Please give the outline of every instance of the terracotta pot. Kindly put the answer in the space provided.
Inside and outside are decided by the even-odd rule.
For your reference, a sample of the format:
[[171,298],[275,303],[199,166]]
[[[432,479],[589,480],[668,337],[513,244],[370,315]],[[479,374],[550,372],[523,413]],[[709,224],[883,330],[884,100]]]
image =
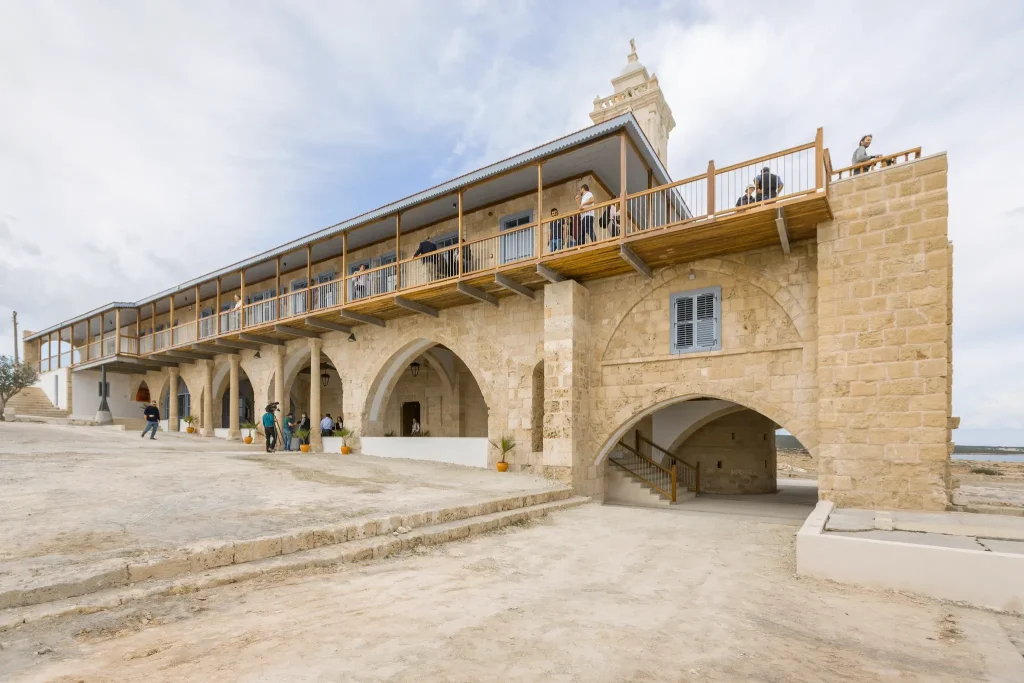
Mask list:
[[346,455],[351,454],[351,447],[347,446],[348,445],[343,445],[341,448],[341,453]]
[[309,452],[310,446],[307,444],[301,444],[300,447],[300,451],[304,453],[305,453]]
[[195,428],[190,426],[189,425],[186,429],[186,432],[190,434],[192,434],[195,432]]
[[499,462],[496,464],[498,472],[505,472],[509,469],[509,464],[506,462]]
[[253,441],[253,437],[251,436],[247,436],[242,438],[245,444],[251,444]]

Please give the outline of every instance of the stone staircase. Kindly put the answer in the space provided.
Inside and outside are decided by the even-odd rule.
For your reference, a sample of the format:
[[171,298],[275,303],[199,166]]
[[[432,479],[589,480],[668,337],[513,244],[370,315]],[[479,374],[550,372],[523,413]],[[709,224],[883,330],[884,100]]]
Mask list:
[[28,387],[20,392],[9,401],[6,408],[17,417],[68,418],[68,411],[57,408],[52,404],[43,390],[38,387]]
[[[609,464],[606,473],[605,503],[622,504],[649,507],[668,507],[673,505],[669,498],[613,464]],[[694,499],[697,495],[693,492],[680,488],[677,492],[677,504]]]

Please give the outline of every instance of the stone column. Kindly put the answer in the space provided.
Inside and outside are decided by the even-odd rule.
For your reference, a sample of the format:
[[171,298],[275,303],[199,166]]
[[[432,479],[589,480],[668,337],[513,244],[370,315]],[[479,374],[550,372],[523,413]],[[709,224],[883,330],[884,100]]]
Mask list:
[[310,411],[309,415],[311,424],[310,445],[310,452],[323,452],[323,447],[319,424],[322,417],[321,410],[320,359],[322,344],[322,339],[309,339],[309,343],[311,355],[310,366]]
[[204,381],[202,416],[202,425],[201,436],[214,437],[213,414],[213,401],[212,397],[213,391],[213,361],[209,360],[205,362],[203,377]]
[[240,357],[236,354],[232,354],[228,356],[230,365],[229,374],[229,429],[228,436],[229,440],[240,440],[239,411],[239,369]]
[[177,390],[179,375],[179,368],[175,367],[168,367],[169,381],[169,386],[168,415],[166,416],[168,421],[168,432],[174,432],[179,431],[179,421],[177,399]]
[[589,461],[584,448],[587,424],[586,399],[589,383],[586,345],[589,334],[588,306],[589,302],[589,291],[577,282],[569,280],[545,286],[544,302],[545,310],[544,336],[545,380],[544,385],[545,399],[548,409],[544,417],[543,472],[547,477],[571,483],[583,495],[600,494],[600,482],[587,474]]
[[280,346],[276,348],[275,363],[275,372],[274,376],[275,390],[275,396],[274,401],[278,402],[281,415],[288,413],[288,407],[285,402],[284,365],[285,354],[286,352],[285,348]]
[[948,502],[950,482],[949,455],[951,446],[950,381],[952,347],[950,340],[952,275],[949,266],[947,175],[946,155],[938,155],[832,183],[829,199],[836,219],[817,227],[818,351],[819,496],[843,507],[944,510]]

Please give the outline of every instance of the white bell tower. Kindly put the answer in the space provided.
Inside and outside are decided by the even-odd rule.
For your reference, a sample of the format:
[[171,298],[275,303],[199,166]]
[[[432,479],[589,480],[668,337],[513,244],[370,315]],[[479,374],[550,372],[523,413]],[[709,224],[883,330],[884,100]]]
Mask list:
[[652,146],[663,164],[667,165],[667,148],[669,135],[676,125],[671,110],[659,86],[657,76],[651,76],[644,65],[638,61],[634,40],[630,38],[631,51],[627,58],[627,63],[619,75],[611,80],[614,91],[612,95],[603,98],[597,97],[594,101],[594,108],[590,115],[595,124],[614,118],[628,111],[632,111]]

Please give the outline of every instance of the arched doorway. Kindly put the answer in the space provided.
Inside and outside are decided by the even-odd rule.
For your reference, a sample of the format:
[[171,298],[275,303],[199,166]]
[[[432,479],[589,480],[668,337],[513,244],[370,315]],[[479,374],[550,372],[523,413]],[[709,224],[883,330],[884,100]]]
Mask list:
[[[680,502],[697,493],[703,498],[756,499],[773,496],[776,501],[812,506],[817,498],[816,479],[797,482],[779,478],[777,433],[782,428],[773,419],[743,404],[714,397],[698,396],[668,401],[631,420],[618,433],[617,441],[603,453],[606,501],[639,504],[666,498],[666,487],[674,471],[678,487],[676,494]],[[798,444],[797,438],[789,434],[788,438]],[[640,486],[625,486],[631,482]]]
[[[252,383],[242,368],[239,368],[239,391],[238,396],[239,404],[238,408],[239,424],[250,423],[256,423],[257,409]],[[219,421],[221,428],[230,428],[230,387],[226,381],[221,389],[220,410],[220,417]]]
[[[489,407],[474,372],[459,355],[448,346],[420,338],[393,355],[378,372],[367,398],[364,433],[375,436],[399,436],[484,438],[488,436]],[[418,423],[418,434],[413,433],[413,419]]]
[[[178,419],[182,420],[186,417],[192,414],[193,404],[193,399],[187,384],[179,375],[175,385],[168,383],[164,388],[160,397],[159,406],[162,415],[164,419],[169,419],[171,400],[175,401]],[[175,430],[175,426],[169,426],[170,429]]]

